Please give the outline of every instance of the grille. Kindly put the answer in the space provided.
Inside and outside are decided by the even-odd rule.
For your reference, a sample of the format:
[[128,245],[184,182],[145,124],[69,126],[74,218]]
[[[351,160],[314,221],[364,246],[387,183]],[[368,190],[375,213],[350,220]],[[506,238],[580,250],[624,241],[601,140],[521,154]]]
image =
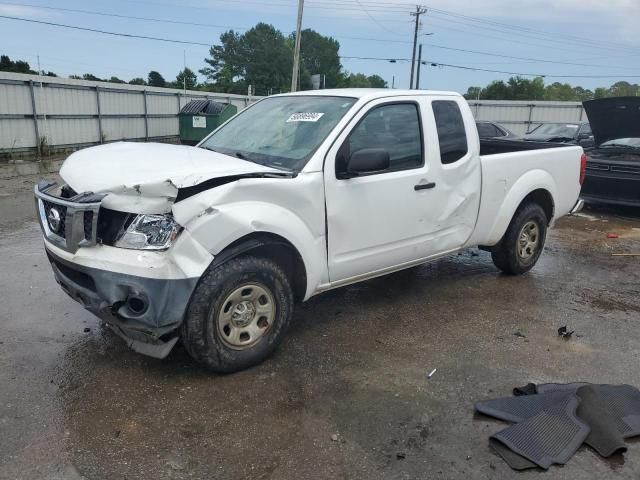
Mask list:
[[[96,222],[101,201],[104,195],[84,194],[78,195],[66,186],[59,187],[54,183],[46,184],[42,182],[35,187],[36,205],[38,211],[40,223],[44,234],[50,242],[59,247],[70,252],[75,252],[80,247],[96,245],[97,233],[94,228]],[[49,219],[59,217],[59,225]]]
[[48,222],[50,229],[49,217],[51,210],[55,208],[58,213],[60,217],[60,224],[57,230],[53,232],[57,235],[63,238],[66,238],[66,220],[67,208],[61,205],[57,205],[43,199],[43,203],[45,215],[44,221]]
[[84,240],[91,240],[92,238],[93,221],[94,215],[94,211],[85,211],[84,214],[83,224],[84,232]]

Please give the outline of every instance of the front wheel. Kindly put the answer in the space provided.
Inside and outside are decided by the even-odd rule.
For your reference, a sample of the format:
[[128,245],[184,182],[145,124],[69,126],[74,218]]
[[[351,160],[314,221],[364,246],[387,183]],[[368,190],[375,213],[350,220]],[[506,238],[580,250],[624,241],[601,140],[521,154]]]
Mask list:
[[512,275],[522,274],[530,270],[537,262],[542,252],[546,238],[548,219],[542,207],[535,203],[528,203],[520,208],[514,216],[506,232],[501,240],[492,250],[492,259],[495,265],[505,273]]
[[271,260],[249,256],[232,259],[223,264],[211,267],[203,274],[190,303],[182,327],[182,341],[190,355],[199,363],[216,372],[228,373],[244,369],[261,362],[273,352],[284,336],[289,325],[293,309],[293,293],[288,279],[281,267]]

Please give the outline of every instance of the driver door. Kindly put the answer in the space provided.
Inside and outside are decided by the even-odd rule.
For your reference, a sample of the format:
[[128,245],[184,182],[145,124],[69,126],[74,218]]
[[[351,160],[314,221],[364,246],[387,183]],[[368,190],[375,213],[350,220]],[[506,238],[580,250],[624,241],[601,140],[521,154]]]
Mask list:
[[[428,254],[432,229],[426,214],[435,180],[425,160],[426,155],[423,132],[423,106],[414,98],[394,97],[393,101],[382,99],[372,102],[357,114],[329,151],[325,163],[325,185],[328,231],[328,262],[330,283],[354,280],[359,276],[416,260]],[[350,155],[361,149],[383,149],[389,153],[389,168],[383,171],[372,172],[349,178],[343,178]]]

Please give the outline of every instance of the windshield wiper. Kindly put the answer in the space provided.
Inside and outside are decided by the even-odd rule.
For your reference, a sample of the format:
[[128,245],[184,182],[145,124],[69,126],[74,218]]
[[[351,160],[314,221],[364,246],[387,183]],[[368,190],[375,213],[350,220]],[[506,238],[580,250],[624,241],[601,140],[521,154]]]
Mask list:
[[247,158],[243,153],[239,152],[235,152],[234,155],[238,158],[243,160],[247,160]]

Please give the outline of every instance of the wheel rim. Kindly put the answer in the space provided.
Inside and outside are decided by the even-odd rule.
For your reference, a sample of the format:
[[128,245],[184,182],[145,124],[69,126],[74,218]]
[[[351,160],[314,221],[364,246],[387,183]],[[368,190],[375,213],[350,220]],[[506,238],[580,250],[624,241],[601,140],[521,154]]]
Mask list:
[[228,347],[239,350],[250,348],[260,341],[271,327],[275,319],[276,309],[274,297],[270,290],[264,285],[257,283],[246,283],[233,290],[222,303],[217,320],[218,332],[222,340]]
[[537,223],[533,221],[528,221],[522,228],[520,232],[518,244],[518,254],[522,260],[529,260],[537,254],[540,244],[540,229]]

